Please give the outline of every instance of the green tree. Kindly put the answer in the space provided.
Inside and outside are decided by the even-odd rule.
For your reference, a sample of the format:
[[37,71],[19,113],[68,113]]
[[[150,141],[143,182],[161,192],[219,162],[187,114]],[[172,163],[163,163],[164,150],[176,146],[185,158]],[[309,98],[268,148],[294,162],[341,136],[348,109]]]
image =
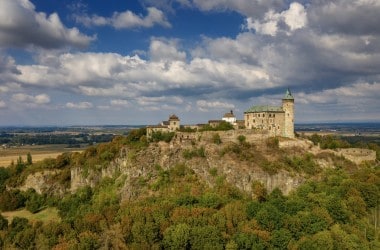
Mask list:
[[32,165],[33,164],[32,157],[31,153],[29,151],[27,154],[27,165]]
[[185,223],[181,223],[181,224],[171,226],[165,230],[164,234],[163,243],[165,249],[174,249],[172,250],[181,249],[189,249],[190,245],[190,239],[191,227]]
[[8,227],[8,220],[2,216],[1,212],[0,214],[0,231],[3,230],[7,229]]
[[281,228],[283,229],[275,230],[273,231],[271,235],[271,239],[270,241],[271,245],[278,249],[287,249],[287,247],[289,243],[292,238],[292,235],[289,230],[285,229]]
[[262,228],[269,231],[273,231],[275,229],[280,229],[283,225],[283,220],[284,214],[279,211],[276,207],[270,204],[266,204],[257,212],[256,217],[257,221]]
[[212,226],[199,226],[191,228],[190,235],[190,241],[191,249],[200,249],[205,250],[207,249],[212,250],[223,249],[223,241],[220,233],[216,227]]
[[25,203],[26,209],[32,213],[36,213],[37,212],[41,209],[44,204],[45,200],[43,196],[39,194],[33,189],[28,189],[26,193],[26,201]]

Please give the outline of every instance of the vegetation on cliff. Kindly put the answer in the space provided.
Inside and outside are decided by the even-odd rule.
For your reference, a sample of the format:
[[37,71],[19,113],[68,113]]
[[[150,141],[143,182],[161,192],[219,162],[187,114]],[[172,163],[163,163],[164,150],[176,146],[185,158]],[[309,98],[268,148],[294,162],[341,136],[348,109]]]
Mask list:
[[[132,131],[127,137],[116,137],[112,142],[91,147],[83,153],[66,154],[54,159],[32,164],[23,163],[7,168],[0,168],[0,210],[12,210],[23,207],[33,212],[49,207],[57,207],[61,220],[42,223],[33,223],[24,218],[14,218],[10,223],[0,214],[0,248],[37,249],[221,249],[376,249],[380,247],[379,237],[380,189],[380,170],[378,166],[364,164],[358,168],[339,158],[331,159],[335,168],[323,169],[316,163],[327,156],[306,154],[302,151],[279,149],[276,139],[266,141],[263,148],[248,142],[242,137],[235,143],[224,143],[217,140],[206,146],[194,144],[176,154],[178,160],[169,168],[156,164],[149,169],[150,174],[137,176],[133,187],[138,194],[128,199],[124,199],[121,192],[130,176],[118,175],[104,178],[93,188],[86,186],[73,193],[68,192],[60,197],[37,193],[32,190],[22,191],[11,188],[13,182],[21,176],[45,169],[60,169],[55,178],[67,186],[70,181],[69,169],[80,167],[83,171],[103,168],[122,155],[123,149],[128,148],[126,157],[136,165],[141,158],[149,158],[147,152],[149,145],[145,137],[145,130]],[[213,153],[216,158],[233,159],[248,166],[252,162],[272,174],[280,169],[318,178],[310,178],[287,196],[278,189],[269,192],[260,181],[251,181],[251,192],[243,192],[226,180],[226,176],[215,167],[208,170],[213,186],[206,183],[191,166],[205,160],[207,155]]]

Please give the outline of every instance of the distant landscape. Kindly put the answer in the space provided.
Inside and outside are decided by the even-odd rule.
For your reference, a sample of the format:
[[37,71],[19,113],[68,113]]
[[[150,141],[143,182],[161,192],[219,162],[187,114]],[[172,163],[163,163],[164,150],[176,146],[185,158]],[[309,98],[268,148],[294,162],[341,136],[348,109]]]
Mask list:
[[[32,154],[34,161],[38,161],[48,158],[54,158],[65,152],[79,152],[96,143],[109,142],[117,135],[126,135],[131,129],[143,127],[145,125],[99,125],[97,126],[77,126],[55,127],[0,127],[0,166],[8,166],[12,161],[16,162],[21,155],[25,160],[28,153]],[[376,143],[380,143],[380,123],[312,123],[308,124],[295,124],[295,131],[300,134],[307,135],[317,134],[326,135],[337,135],[342,138],[351,142],[363,141]]]

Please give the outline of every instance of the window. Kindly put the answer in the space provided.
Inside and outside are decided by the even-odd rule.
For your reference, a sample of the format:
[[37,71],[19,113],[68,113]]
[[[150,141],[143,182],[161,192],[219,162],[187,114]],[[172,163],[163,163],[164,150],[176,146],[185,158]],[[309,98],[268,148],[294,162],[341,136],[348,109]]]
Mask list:
[[253,119],[253,123],[255,123],[255,119]]
[[265,117],[265,114],[263,114],[263,117]]

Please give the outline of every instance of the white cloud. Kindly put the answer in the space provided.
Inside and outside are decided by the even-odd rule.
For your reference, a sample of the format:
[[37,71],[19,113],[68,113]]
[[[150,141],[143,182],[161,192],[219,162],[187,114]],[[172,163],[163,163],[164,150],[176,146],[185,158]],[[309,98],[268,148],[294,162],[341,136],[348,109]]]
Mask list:
[[51,48],[59,48],[69,46],[79,47],[82,48],[88,46],[89,43],[95,39],[94,37],[90,37],[81,33],[77,28],[68,28],[63,25],[57,13],[53,13],[48,16],[44,13],[35,11],[35,6],[28,0],[2,0],[0,3],[0,46],[9,47],[21,47],[32,46],[50,49]]
[[27,103],[40,105],[42,104],[46,104],[50,103],[50,97],[46,94],[40,94],[35,96],[29,95],[23,93],[20,93],[12,95],[12,101],[19,103]]
[[204,11],[221,11],[230,10],[238,12],[245,16],[255,16],[259,17],[264,13],[271,9],[273,10],[277,10],[281,9],[284,5],[284,0],[273,0],[269,1],[257,0],[233,0],[235,1],[227,0],[193,0],[194,5],[200,9]]
[[166,96],[150,97],[142,96],[144,97],[139,97],[137,100],[138,104],[144,106],[156,106],[160,104],[160,103],[173,104],[182,104],[183,102],[182,98],[175,96]]
[[211,109],[232,109],[236,106],[230,103],[218,101],[214,101],[198,100],[196,103],[197,106],[199,110],[203,112],[207,112]]
[[174,40],[166,40],[168,41],[153,39],[150,44],[150,56],[152,60],[157,61],[161,60],[172,61],[185,61],[186,59],[186,54],[184,51],[180,51],[177,49],[178,43],[178,41]]
[[269,35],[274,36],[276,35],[279,28],[279,23],[281,22],[285,23],[288,27],[290,31],[293,31],[305,27],[307,23],[307,13],[303,5],[293,1],[290,5],[288,10],[283,11],[280,13],[275,13],[272,9],[265,13],[263,20],[250,17],[246,18],[246,29],[250,30],[254,29],[257,33]]
[[130,102],[126,100],[122,99],[115,99],[110,101],[111,106],[124,107],[128,107],[130,106]]
[[81,102],[77,103],[70,102],[66,103],[66,107],[72,109],[89,109],[93,107],[93,104],[89,102]]
[[147,7],[147,16],[143,17],[132,12],[128,10],[124,12],[115,12],[111,18],[96,15],[90,16],[76,16],[76,21],[83,24],[87,26],[111,26],[117,29],[126,29],[143,27],[144,28],[149,28],[158,25],[165,27],[171,27],[171,25],[168,21],[164,13],[160,10],[154,7]]

